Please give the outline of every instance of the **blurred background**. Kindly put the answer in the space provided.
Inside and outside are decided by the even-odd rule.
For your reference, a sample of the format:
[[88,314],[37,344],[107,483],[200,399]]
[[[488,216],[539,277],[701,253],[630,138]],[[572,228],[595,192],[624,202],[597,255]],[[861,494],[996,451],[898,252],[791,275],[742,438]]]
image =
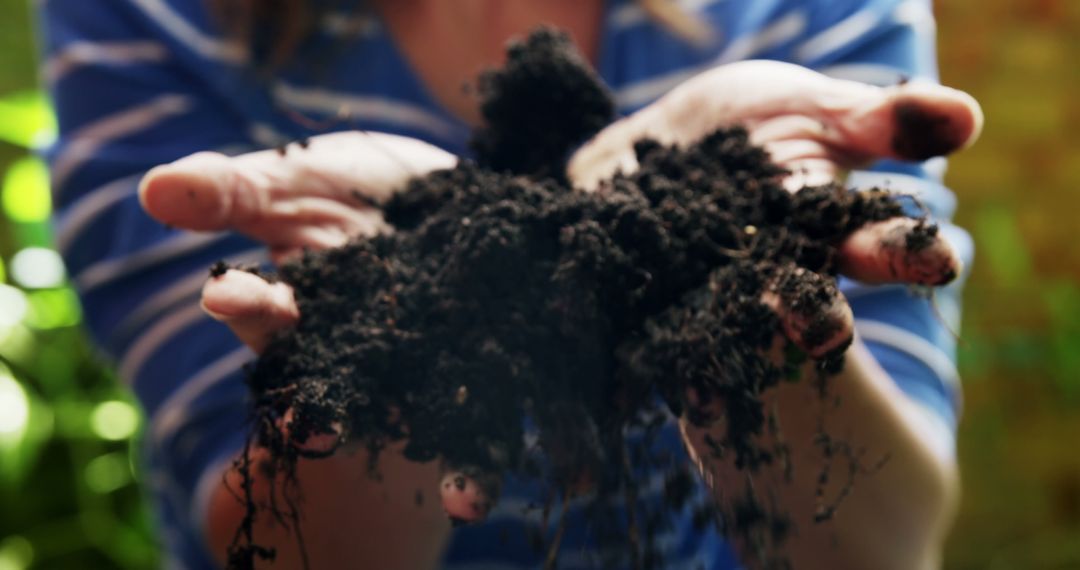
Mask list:
[[[1072,438],[1080,438],[1080,249],[1070,241],[1080,215],[1080,40],[1080,0],[938,0],[937,7],[942,81],[972,93],[981,101],[988,119],[984,137],[975,147],[952,160],[947,181],[960,197],[958,222],[974,234],[978,255],[968,287],[960,353],[966,404],[959,441],[965,497],[947,552],[947,569],[1080,569],[1080,455]],[[33,29],[27,0],[0,0],[0,121],[0,570],[42,569],[155,568],[158,561],[150,517],[142,500],[136,441],[141,422],[140,413],[80,332],[80,310],[56,254],[50,248],[50,200],[46,170],[32,152],[54,137],[55,125],[36,79]]]

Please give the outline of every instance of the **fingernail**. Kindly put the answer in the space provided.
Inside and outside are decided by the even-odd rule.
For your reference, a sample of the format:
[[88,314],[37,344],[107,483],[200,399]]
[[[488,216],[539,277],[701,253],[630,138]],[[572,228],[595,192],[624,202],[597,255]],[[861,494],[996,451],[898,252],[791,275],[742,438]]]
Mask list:
[[486,517],[491,508],[491,500],[481,487],[477,480],[459,471],[446,472],[440,483],[440,492],[443,509],[455,526],[479,521]]

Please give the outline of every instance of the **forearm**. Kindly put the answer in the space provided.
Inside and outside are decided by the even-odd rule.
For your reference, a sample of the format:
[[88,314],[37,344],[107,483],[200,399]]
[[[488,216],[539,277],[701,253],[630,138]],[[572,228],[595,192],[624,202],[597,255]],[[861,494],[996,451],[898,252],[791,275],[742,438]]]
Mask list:
[[[274,562],[263,562],[258,568],[302,568],[305,553],[312,570],[332,568],[406,568],[420,570],[437,567],[450,530],[450,524],[440,505],[438,494],[439,471],[437,462],[421,464],[405,460],[399,453],[389,450],[379,456],[377,480],[369,474],[369,456],[365,450],[340,451],[328,459],[298,460],[295,485],[299,491],[300,529],[303,540],[303,552],[296,533],[278,523],[266,508],[271,498],[271,479],[258,463],[252,465],[253,498],[259,509],[254,526],[254,543],[275,548]],[[240,473],[231,468],[211,497],[205,524],[207,545],[218,562],[223,563],[228,549],[246,513],[244,504],[237,498],[242,489]],[[278,506],[284,505],[283,477],[279,475],[273,483]],[[253,451],[255,462],[265,458],[265,451]]]
[[[767,407],[775,406],[783,440],[789,446],[792,479],[785,483],[782,464],[765,467],[752,478],[759,495],[766,499],[774,491],[782,511],[789,515],[796,528],[781,546],[796,568],[915,569],[939,567],[941,545],[954,513],[959,494],[957,470],[950,451],[941,449],[928,429],[925,413],[899,390],[858,341],[849,352],[844,372],[829,380],[829,397],[820,400],[810,382],[784,383],[765,397]],[[816,498],[821,470],[827,464],[817,435],[822,425],[824,433],[861,453],[860,463],[871,471],[857,475],[849,496],[845,497],[831,518],[819,523],[813,522],[821,504]],[[736,470],[730,461],[712,460],[704,438],[707,433],[718,439],[724,434],[720,426],[705,429],[685,425],[690,450],[700,457],[717,493],[731,496],[742,491],[746,475]],[[832,504],[848,483],[848,460],[842,453],[833,456],[829,480],[824,486],[824,504]],[[884,458],[888,458],[878,471],[871,469]]]

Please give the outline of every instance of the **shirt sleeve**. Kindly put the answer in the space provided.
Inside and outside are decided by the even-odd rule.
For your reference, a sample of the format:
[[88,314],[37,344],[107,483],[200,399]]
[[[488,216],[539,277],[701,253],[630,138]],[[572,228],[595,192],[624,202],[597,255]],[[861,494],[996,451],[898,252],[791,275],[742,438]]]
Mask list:
[[210,33],[207,21],[181,12],[181,5],[202,5],[198,2],[169,4],[165,1],[86,2],[82,0],[50,0],[38,4],[38,21],[42,28],[43,74],[58,114],[59,138],[46,152],[52,176],[56,241],[83,301],[86,324],[94,339],[117,364],[122,380],[135,392],[147,415],[144,461],[149,464],[148,480],[158,501],[167,555],[189,557],[180,564],[204,568],[201,551],[199,483],[211,473],[244,444],[246,391],[240,367],[253,357],[224,326],[206,317],[197,302],[209,265],[220,259],[252,263],[266,260],[258,244],[231,233],[193,233],[162,226],[142,212],[136,186],[147,169],[204,149],[238,153],[253,147],[245,119],[215,81],[230,64],[228,49]]
[[[965,269],[953,284],[929,291],[899,285],[869,286],[843,279],[840,287],[848,297],[856,318],[856,331],[876,358],[904,393],[925,408],[931,421],[938,421],[951,449],[961,405],[961,393],[956,365],[956,336],[959,330],[961,289],[968,273]],[[883,86],[908,81],[938,81],[935,51],[935,24],[930,0],[873,0],[854,2],[818,2],[819,8],[811,14],[809,33],[793,50],[795,61],[834,77]],[[958,252],[965,268],[970,268],[974,250],[969,234],[951,223],[957,199],[942,183],[946,161],[940,158],[921,163],[907,163],[885,159],[865,170],[853,172],[847,182],[854,189],[883,188],[900,194],[910,215],[924,214],[940,225],[942,234]]]

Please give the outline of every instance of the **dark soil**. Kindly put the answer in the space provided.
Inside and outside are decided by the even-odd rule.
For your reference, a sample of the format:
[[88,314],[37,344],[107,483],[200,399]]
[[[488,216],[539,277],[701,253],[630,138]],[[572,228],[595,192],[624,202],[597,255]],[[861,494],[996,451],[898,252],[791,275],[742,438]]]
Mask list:
[[[598,497],[636,498],[637,473],[661,462],[624,436],[629,426],[654,434],[662,422],[660,404],[701,424],[709,420],[706,404],[721,405],[729,435],[712,446],[749,471],[780,458],[784,450],[755,444],[772,424],[760,396],[791,372],[763,356],[778,332],[778,316],[760,301],[764,291],[774,291],[794,309],[810,316],[837,297],[834,281],[837,243],[863,224],[900,215],[901,207],[882,192],[852,193],[835,184],[789,193],[778,184],[782,172],[741,128],[721,129],[689,149],[668,148],[644,139],[636,145],[640,171],[615,177],[595,193],[574,192],[560,176],[567,153],[611,120],[613,105],[607,92],[562,35],[543,30],[511,48],[508,66],[481,79],[486,128],[476,134],[477,160],[415,180],[384,208],[394,234],[356,240],[341,248],[315,252],[281,268],[279,278],[294,287],[302,316],[298,325],[276,340],[250,369],[257,443],[270,448],[285,474],[295,465],[305,439],[344,426],[339,442],[359,442],[375,452],[393,442],[406,441],[405,454],[414,461],[439,461],[497,481],[506,470],[542,479],[567,496],[586,473]],[[722,531],[756,539],[767,561],[769,545],[783,539],[790,526],[784,515],[736,489],[730,505],[691,504],[692,472],[680,467],[670,472],[665,494],[671,512],[688,507],[703,526],[723,519]],[[631,521],[613,525],[611,541],[622,541],[627,559],[610,563],[615,567],[652,567],[663,563],[650,537],[665,513],[631,512]],[[232,567],[246,568],[265,553],[242,531],[231,555]],[[522,417],[535,424],[546,463],[538,464],[524,444]],[[290,407],[294,418],[288,442],[275,427]],[[827,323],[807,334],[811,343],[831,338]],[[843,358],[836,354],[819,362],[819,370],[838,370]],[[792,363],[804,359],[798,350],[790,350]]]

